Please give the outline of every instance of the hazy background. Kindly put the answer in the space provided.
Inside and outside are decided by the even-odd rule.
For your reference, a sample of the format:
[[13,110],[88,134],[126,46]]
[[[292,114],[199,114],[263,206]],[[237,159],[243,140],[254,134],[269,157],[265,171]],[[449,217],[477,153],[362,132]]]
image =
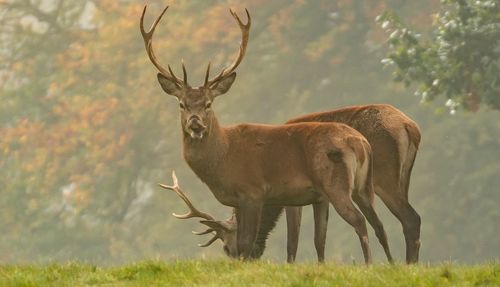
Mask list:
[[[278,124],[305,113],[325,110],[356,104],[391,103],[419,123],[423,138],[411,181],[410,201],[422,217],[421,262],[454,261],[464,263],[483,262],[500,258],[500,112],[483,107],[474,113],[461,110],[451,116],[440,98],[429,104],[420,104],[421,98],[413,95],[414,87],[407,88],[392,81],[391,70],[380,64],[387,50],[385,42],[388,36],[373,19],[387,9],[394,10],[419,32],[427,33],[441,4],[435,0],[409,1],[384,0],[264,1],[123,1],[107,0],[57,1],[16,0],[0,2],[0,178],[0,262],[6,263],[80,260],[103,264],[128,262],[140,259],[211,258],[224,256],[219,241],[208,248],[196,247],[206,240],[190,233],[203,227],[195,220],[177,220],[169,214],[187,209],[175,194],[159,189],[156,182],[171,183],[170,172],[175,169],[181,185],[201,210],[226,219],[231,209],[220,205],[182,160],[177,100],[163,93],[156,80],[156,71],[146,56],[138,24],[143,5],[149,3],[146,21],[147,27],[167,3],[172,5],[156,31],[154,47],[162,63],[170,63],[179,76],[181,58],[186,62],[190,84],[201,84],[207,63],[211,60],[214,73],[235,56],[241,32],[227,10],[231,7],[245,19],[243,7],[249,8],[253,21],[247,55],[238,69],[237,79],[229,93],[217,99],[213,107],[223,124],[254,122]],[[331,208],[327,244],[327,261],[362,262],[361,249],[355,232]],[[400,224],[379,200],[376,207],[383,218],[394,255],[401,261],[404,257],[404,242]],[[312,232],[312,209],[305,207],[297,261],[316,261]],[[286,257],[286,231],[283,217],[270,239],[264,258],[284,263]],[[380,246],[371,232],[371,245],[378,262],[386,262]]]

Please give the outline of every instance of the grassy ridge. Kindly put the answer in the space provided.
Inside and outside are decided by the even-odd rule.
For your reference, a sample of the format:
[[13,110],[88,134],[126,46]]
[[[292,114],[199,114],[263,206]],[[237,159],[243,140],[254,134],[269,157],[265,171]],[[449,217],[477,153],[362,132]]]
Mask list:
[[228,260],[211,261],[197,260],[185,261],[164,262],[156,261],[147,261],[119,267],[108,267],[104,268],[95,266],[75,263],[34,266],[0,266],[0,286],[158,286],[385,286],[500,286],[500,264],[496,263],[485,265],[469,266],[447,265],[433,266],[377,265],[367,267],[361,266],[327,264],[323,265],[313,264],[279,264],[261,261],[248,263]]

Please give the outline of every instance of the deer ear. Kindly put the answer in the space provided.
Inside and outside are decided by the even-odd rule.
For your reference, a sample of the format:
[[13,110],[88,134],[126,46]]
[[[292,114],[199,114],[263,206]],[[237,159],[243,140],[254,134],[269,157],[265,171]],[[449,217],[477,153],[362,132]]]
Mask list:
[[236,72],[232,72],[232,73],[221,80],[212,85],[210,88],[212,92],[212,96],[215,97],[226,93],[231,87],[234,81],[236,76]]
[[159,83],[162,88],[167,94],[178,97],[178,96],[180,89],[177,84],[173,81],[164,76],[163,74],[159,73],[158,72],[157,76]]

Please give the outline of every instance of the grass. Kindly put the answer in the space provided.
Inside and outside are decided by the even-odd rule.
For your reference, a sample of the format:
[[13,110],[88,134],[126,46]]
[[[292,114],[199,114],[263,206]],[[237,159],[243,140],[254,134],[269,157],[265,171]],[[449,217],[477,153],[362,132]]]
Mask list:
[[396,265],[382,265],[362,266],[327,264],[321,265],[310,263],[292,264],[279,264],[262,261],[252,262],[243,262],[228,260],[209,261],[205,260],[186,260],[169,262],[153,261],[146,261],[118,267],[99,267],[91,265],[76,263],[41,265],[0,265],[0,286],[385,286],[500,286],[500,264],[496,263],[472,266],[446,264],[435,266],[418,265],[414,266]]

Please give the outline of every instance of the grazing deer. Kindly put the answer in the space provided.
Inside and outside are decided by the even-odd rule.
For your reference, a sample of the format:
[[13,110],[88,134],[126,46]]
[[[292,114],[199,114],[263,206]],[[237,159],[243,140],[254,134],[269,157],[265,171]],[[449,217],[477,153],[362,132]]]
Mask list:
[[212,234],[215,233],[213,237],[205,244],[199,244],[200,247],[207,247],[218,239],[222,240],[224,252],[230,257],[236,258],[239,256],[237,248],[236,231],[237,227],[234,215],[229,219],[221,221],[216,219],[209,214],[200,211],[196,208],[187,195],[180,187],[174,170],[172,174],[173,185],[158,184],[162,188],[174,191],[186,204],[189,210],[186,214],[180,215],[172,212],[173,216],[180,219],[199,218],[204,219],[199,221],[201,223],[209,227],[205,231],[199,232],[193,232],[193,234],[198,235]]
[[[360,241],[366,263],[372,262],[364,214],[372,226],[388,258],[391,258],[384,229],[373,207],[374,195],[372,181],[372,159],[371,148],[368,142],[360,133],[344,124],[315,122],[280,125],[242,124],[221,128],[211,106],[216,97],[225,94],[230,88],[236,77],[235,71],[245,54],[248,41],[251,18],[246,9],[248,21],[245,25],[231,9],[230,11],[243,33],[238,56],[232,64],[210,79],[210,63],[207,69],[204,84],[198,87],[191,87],[188,83],[186,70],[183,64],[183,79],[177,79],[169,65],[167,70],[159,64],[152,48],[152,38],[155,28],[169,6],[167,6],[153,24],[149,31],[145,31],[143,24],[146,5],[141,16],[140,27],[149,59],[159,71],[157,78],[163,90],[179,100],[184,159],[195,173],[209,188],[220,203],[236,208],[237,230],[237,247],[239,258],[250,259],[257,238],[264,206],[301,206],[328,200],[345,221],[354,227]],[[351,198],[359,198],[360,212],[354,205]]]
[[[174,191],[185,203],[190,210],[185,214],[181,215],[174,213],[172,215],[179,219],[202,218],[199,222],[209,227],[205,231],[199,232],[192,232],[193,234],[198,235],[212,234],[214,235],[207,243],[197,245],[201,247],[208,247],[218,239],[222,240],[224,253],[229,257],[236,258],[239,256],[237,248],[237,239],[236,241],[237,227],[235,213],[228,219],[224,220],[217,220],[209,214],[198,210],[191,201],[185,192],[180,187],[174,170],[172,176],[173,185],[158,184],[162,188]],[[273,222],[263,222],[263,225],[272,226],[273,229],[280,214],[282,213],[283,207],[279,206],[275,207],[268,207],[263,209],[263,219],[268,218],[273,219]],[[267,238],[269,232],[260,232],[261,237],[257,237],[256,245],[252,251],[250,257],[255,259],[260,258],[264,251]],[[327,200],[326,200],[321,202],[323,203],[329,204]],[[294,229],[301,226],[293,226]],[[294,260],[287,260],[291,263]],[[259,231],[263,230],[262,227]]]

